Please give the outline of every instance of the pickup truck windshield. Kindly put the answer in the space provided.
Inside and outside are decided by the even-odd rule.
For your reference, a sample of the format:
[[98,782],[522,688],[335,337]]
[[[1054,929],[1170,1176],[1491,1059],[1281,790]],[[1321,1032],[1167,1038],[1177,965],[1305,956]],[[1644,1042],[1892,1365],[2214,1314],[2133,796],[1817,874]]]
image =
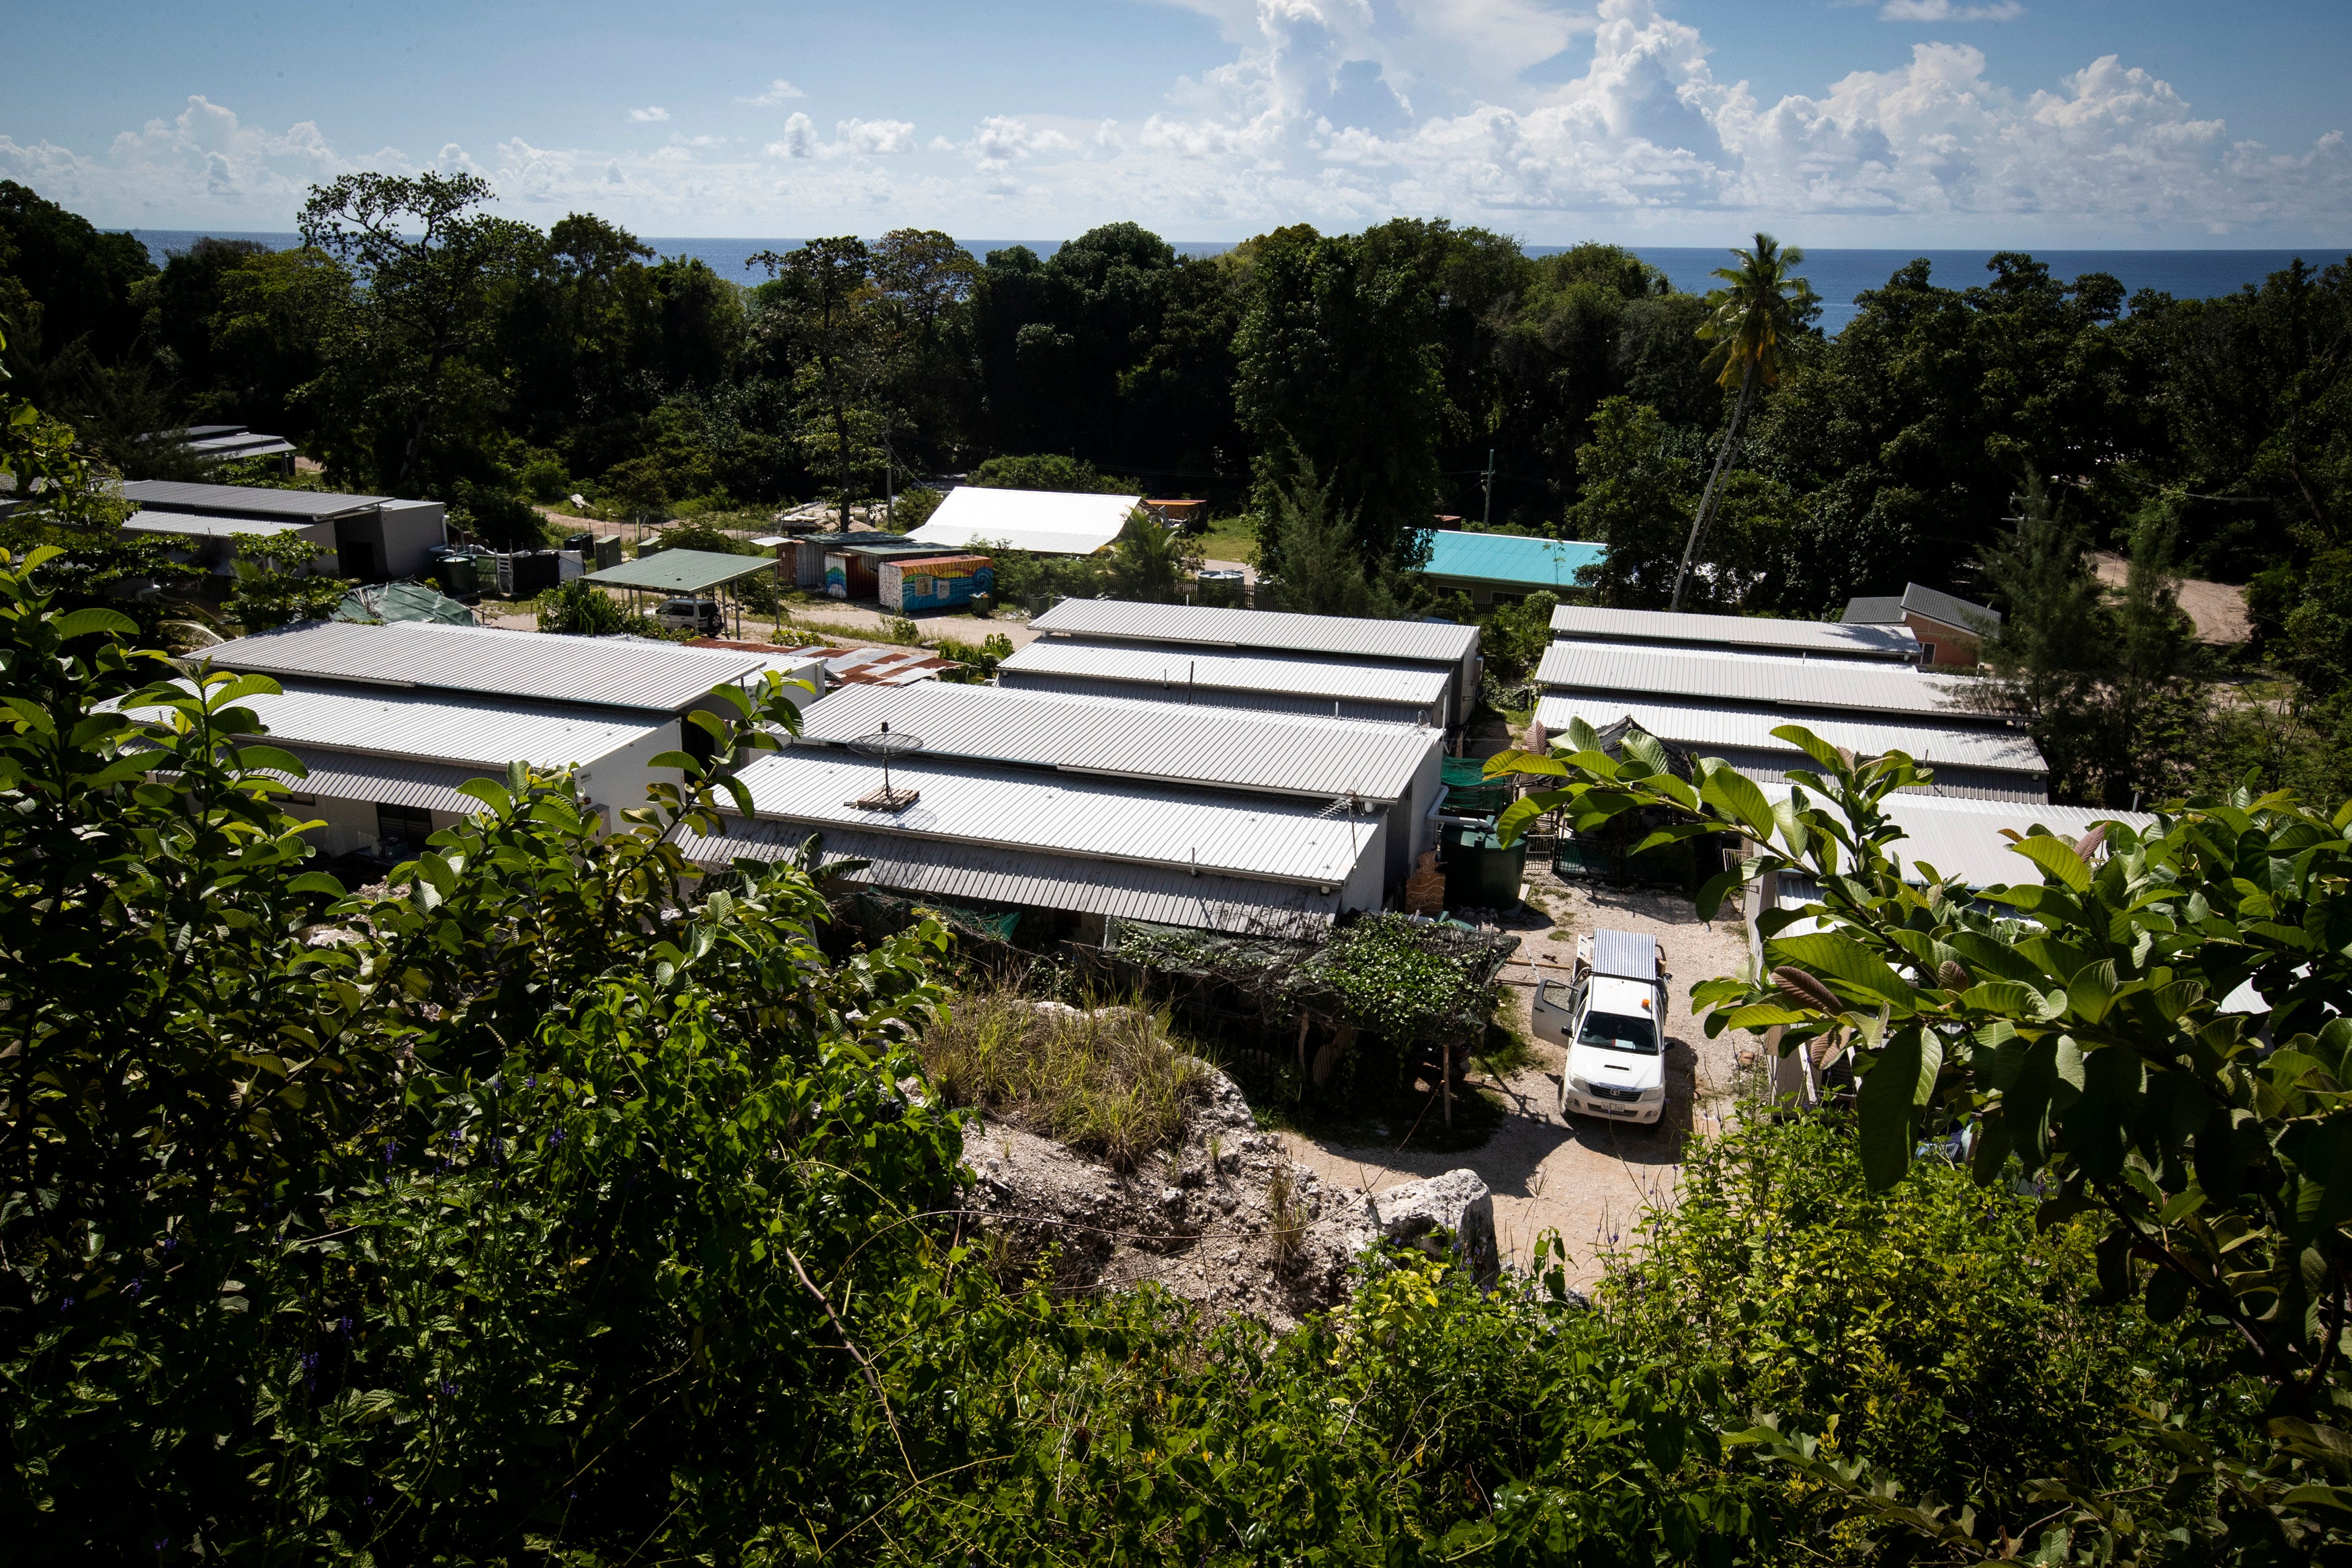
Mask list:
[[1659,1051],[1654,1026],[1650,1019],[1595,1011],[1586,1015],[1578,1040],[1582,1045],[1638,1054],[1654,1056]]

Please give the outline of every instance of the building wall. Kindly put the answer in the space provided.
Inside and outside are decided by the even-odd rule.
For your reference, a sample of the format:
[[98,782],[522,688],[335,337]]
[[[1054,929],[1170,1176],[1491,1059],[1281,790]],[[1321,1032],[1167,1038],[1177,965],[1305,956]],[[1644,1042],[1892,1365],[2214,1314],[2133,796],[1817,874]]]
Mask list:
[[580,768],[575,777],[583,798],[601,813],[607,832],[625,826],[619,812],[646,805],[648,789],[656,781],[679,782],[683,776],[676,769],[653,768],[651,758],[665,752],[681,749],[678,721],[667,721],[653,727],[637,739]]
[[1376,912],[1384,907],[1388,883],[1390,820],[1385,817],[1372,820],[1370,837],[1361,849],[1355,868],[1341,891],[1341,908]]
[[[371,847],[378,842],[377,807],[372,802],[312,798],[297,793],[280,798],[288,813],[302,821],[320,821],[322,825],[303,835],[322,858],[332,858]],[[435,832],[457,824],[461,818],[456,813],[436,810],[429,813]]]
[[1937,622],[1914,612],[1905,612],[1905,622],[1923,644],[1922,666],[1937,668],[1973,667],[1980,662],[1980,641],[1975,632]]

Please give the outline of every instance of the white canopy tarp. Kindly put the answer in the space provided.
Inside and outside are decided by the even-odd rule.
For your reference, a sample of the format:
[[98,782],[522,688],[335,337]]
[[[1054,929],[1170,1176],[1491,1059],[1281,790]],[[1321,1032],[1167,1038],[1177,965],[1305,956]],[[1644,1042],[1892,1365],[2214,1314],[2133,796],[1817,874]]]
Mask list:
[[1139,506],[1141,497],[1005,489],[960,486],[951,490],[929,519],[907,537],[925,544],[960,550],[996,546],[1046,554],[1087,555],[1108,547],[1123,529],[1130,513]]

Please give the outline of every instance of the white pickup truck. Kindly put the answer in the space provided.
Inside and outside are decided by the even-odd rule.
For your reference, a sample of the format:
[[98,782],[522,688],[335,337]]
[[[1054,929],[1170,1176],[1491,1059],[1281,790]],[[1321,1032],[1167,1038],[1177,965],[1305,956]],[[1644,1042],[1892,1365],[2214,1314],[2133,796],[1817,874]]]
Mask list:
[[1536,1034],[1562,1046],[1567,1054],[1561,1075],[1560,1112],[1638,1123],[1657,1123],[1664,1107],[1663,1035],[1666,979],[1655,938],[1640,934],[1602,929],[1579,938],[1573,979],[1539,981],[1532,1007]]

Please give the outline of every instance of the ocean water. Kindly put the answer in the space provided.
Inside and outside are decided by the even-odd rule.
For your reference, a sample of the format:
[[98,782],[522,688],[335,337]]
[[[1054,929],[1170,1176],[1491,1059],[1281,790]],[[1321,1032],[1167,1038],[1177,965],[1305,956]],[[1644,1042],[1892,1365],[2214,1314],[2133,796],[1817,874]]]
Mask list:
[[[2031,252],[2063,279],[2098,271],[2116,277],[2128,295],[2148,287],[2180,298],[2210,298],[2228,294],[2283,269],[2298,256],[2317,267],[2347,259],[2342,251],[2320,247],[2305,250],[2046,250]],[[1883,286],[1895,271],[1922,255],[1930,261],[1932,280],[1944,287],[1965,287],[1985,281],[1992,250],[1823,249],[1810,249],[1801,270],[1822,300],[1822,329],[1834,333],[1854,317],[1858,294]],[[790,249],[797,239],[646,237],[660,256],[700,258],[722,277],[746,281],[761,281],[767,274],[745,264],[761,251]],[[1635,253],[1665,273],[1679,289],[1703,293],[1714,286],[1711,269],[1730,264],[1729,252],[1720,248],[1635,246]],[[133,230],[160,264],[168,251],[185,247],[199,237],[197,231]],[[975,256],[1019,244],[1049,256],[1061,241],[978,239],[962,242]],[[299,244],[297,235],[281,233],[223,233],[216,237],[254,240],[274,249]],[[1226,242],[1172,242],[1180,254],[1207,257],[1233,248]],[[1530,255],[1557,254],[1566,246],[1528,246]]]

